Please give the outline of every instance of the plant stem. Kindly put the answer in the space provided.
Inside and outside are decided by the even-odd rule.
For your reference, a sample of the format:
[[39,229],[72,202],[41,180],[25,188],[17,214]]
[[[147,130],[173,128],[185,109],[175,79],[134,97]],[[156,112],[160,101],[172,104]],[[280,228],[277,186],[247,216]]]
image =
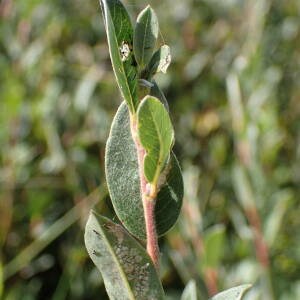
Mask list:
[[145,195],[143,195],[143,199],[144,213],[146,229],[147,239],[147,251],[157,269],[159,269],[159,249],[156,230],[155,217],[155,200]]
[[256,208],[253,204],[253,207],[249,207],[246,211],[246,214],[253,231],[254,237],[254,244],[257,258],[260,263],[264,269],[268,269],[270,265],[269,261],[269,257],[268,248],[262,232],[261,226],[261,222]]
[[137,133],[137,123],[135,115],[131,115],[131,130],[132,136],[136,146],[138,162],[139,169],[140,187],[144,213],[146,232],[147,244],[146,248],[148,253],[157,269],[159,269],[159,252],[158,239],[156,230],[155,217],[155,208],[156,198],[157,192],[149,194],[149,191],[147,187],[147,181],[144,175],[144,159],[146,152],[140,143]]
[[218,285],[217,283],[218,279],[218,275],[217,270],[216,270],[212,268],[206,268],[204,272],[204,278],[208,291],[210,297],[218,293]]

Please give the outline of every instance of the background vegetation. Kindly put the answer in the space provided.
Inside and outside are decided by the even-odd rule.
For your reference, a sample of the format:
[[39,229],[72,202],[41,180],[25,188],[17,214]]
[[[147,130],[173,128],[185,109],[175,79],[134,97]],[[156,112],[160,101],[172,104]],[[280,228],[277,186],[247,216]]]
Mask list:
[[[176,133],[175,151],[181,162],[185,183],[185,195],[183,211],[177,225],[161,241],[163,282],[170,299],[178,299],[185,284],[193,277],[204,295],[243,283],[255,283],[247,299],[270,299],[291,300],[300,299],[300,206],[300,2],[296,0],[164,0],[151,0],[150,4],[158,14],[161,30],[161,42],[171,45],[173,61],[167,75],[157,78],[168,99]],[[104,178],[104,149],[112,118],[120,102],[120,97],[111,67],[100,9],[97,1],[62,0],[2,0],[0,4],[0,243],[2,250],[0,260],[0,297],[7,300],[30,299],[107,299],[102,282],[84,247],[83,232],[88,210],[95,204],[98,211],[113,216]],[[123,1],[135,15],[149,3],[145,1]]]

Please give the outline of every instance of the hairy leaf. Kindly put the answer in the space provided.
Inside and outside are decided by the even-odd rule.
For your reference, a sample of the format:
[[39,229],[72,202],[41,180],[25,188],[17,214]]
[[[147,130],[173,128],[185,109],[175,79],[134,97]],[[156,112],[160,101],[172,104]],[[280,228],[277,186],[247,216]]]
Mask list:
[[147,73],[151,76],[159,72],[166,73],[169,66],[171,62],[171,58],[170,47],[167,45],[162,45],[154,54],[151,59],[147,68]]
[[159,31],[159,27],[157,17],[155,13],[151,7],[147,6],[139,15],[137,19],[136,27],[135,27],[133,44],[134,54],[137,62],[139,66],[143,69],[147,65],[151,58],[155,47]]
[[156,184],[160,174],[164,168],[167,161],[170,155],[171,148],[174,141],[174,132],[169,115],[163,104],[156,98],[152,96],[146,96],[139,105],[137,113],[138,119],[138,133],[139,139],[142,145],[147,152],[147,153],[144,159],[144,173],[148,182]]
[[242,298],[249,289],[250,289],[251,285],[249,284],[244,284],[246,285],[241,285],[227,290],[220,293],[212,297],[210,300],[241,300]]
[[164,293],[154,265],[143,247],[120,226],[112,222],[106,218],[98,215],[94,212],[91,212],[86,226],[85,235],[85,241],[86,247],[91,258],[100,271],[104,281],[107,292],[111,300],[146,300],[150,299],[157,300],[164,300]]
[[128,104],[130,111],[134,112],[137,106],[138,101],[137,96],[137,70],[132,52],[133,42],[133,28],[128,14],[122,3],[118,0],[100,0],[104,18],[111,60],[114,71],[119,88],[124,99]]
[[[135,145],[131,135],[129,113],[126,103],[122,103],[113,121],[108,141],[106,147],[106,178],[111,198],[115,211],[122,223],[132,234],[141,239],[146,239],[144,216],[140,190],[140,186],[137,157]],[[155,216],[158,235],[162,235],[168,231],[175,223],[178,217],[182,205],[183,191],[183,183],[181,171],[177,160],[173,153],[171,154],[170,165],[170,169],[166,177],[166,182],[161,188],[158,194],[155,210]]]

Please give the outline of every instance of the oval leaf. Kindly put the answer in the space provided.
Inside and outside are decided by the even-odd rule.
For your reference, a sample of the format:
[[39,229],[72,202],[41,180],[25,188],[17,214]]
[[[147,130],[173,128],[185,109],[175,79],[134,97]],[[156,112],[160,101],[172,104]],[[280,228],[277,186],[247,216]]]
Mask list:
[[250,289],[251,285],[249,284],[244,284],[246,285],[241,285],[227,290],[220,293],[209,299],[211,300],[241,300],[242,298],[249,289]]
[[171,57],[170,48],[168,45],[164,45],[160,47],[160,49],[155,52],[151,59],[147,68],[147,73],[148,73],[150,77],[159,72],[166,73],[169,66],[171,62]]
[[85,235],[85,242],[87,250],[91,258],[101,273],[105,284],[106,289],[110,299],[127,300],[146,300],[151,299],[160,300],[164,300],[164,293],[155,268],[150,258],[142,246],[125,231],[121,226],[114,223],[108,219],[91,212],[86,226]]
[[[131,135],[129,113],[126,103],[122,103],[117,112],[112,124],[109,138],[107,142],[105,163],[107,184],[115,211],[122,223],[130,233],[141,239],[146,239],[144,215],[140,190],[140,186],[137,157],[135,145]],[[171,154],[170,165],[170,169],[166,178],[166,182],[161,188],[158,194],[155,209],[155,216],[158,235],[162,235],[168,231],[175,223],[181,210],[183,194],[183,181],[181,171],[177,160],[173,153]]]
[[138,16],[137,21],[135,28],[134,35],[133,46],[135,58],[139,66],[143,69],[147,65],[151,58],[155,47],[159,31],[159,27],[157,17],[155,13],[151,7],[147,6]]
[[138,104],[137,91],[137,70],[132,52],[133,42],[133,28],[128,13],[121,2],[118,0],[100,0],[104,18],[108,42],[110,55],[113,68],[116,78],[119,87],[123,98],[127,102],[131,112],[134,112]]
[[144,159],[144,173],[148,182],[156,185],[160,174],[162,171],[170,155],[171,148],[174,142],[174,132],[169,115],[163,104],[156,98],[152,96],[146,96],[139,105],[137,113],[138,119],[138,134],[141,144],[147,152],[147,153]]

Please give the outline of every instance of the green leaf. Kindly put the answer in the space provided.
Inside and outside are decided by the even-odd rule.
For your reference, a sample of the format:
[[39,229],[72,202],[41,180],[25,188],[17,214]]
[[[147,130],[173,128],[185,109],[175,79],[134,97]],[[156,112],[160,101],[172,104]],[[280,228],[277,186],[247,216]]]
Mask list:
[[210,300],[241,300],[242,298],[249,289],[250,289],[251,285],[250,284],[246,284],[244,285],[240,285],[240,286],[229,289],[218,294],[211,298]]
[[199,300],[198,293],[195,280],[190,280],[186,286],[184,290],[180,300]]
[[147,76],[153,76],[154,74],[159,72],[166,73],[169,66],[171,62],[171,57],[170,48],[168,45],[164,45],[160,47],[160,49],[155,52],[151,59],[147,68],[147,72],[149,75]]
[[164,94],[161,90],[157,84],[153,79],[152,82],[153,85],[150,90],[150,95],[155,97],[159,99],[161,103],[163,103],[167,111],[169,112],[169,106],[166,98]]
[[204,237],[204,244],[205,250],[203,260],[204,267],[209,268],[216,268],[218,267],[223,254],[224,254],[223,247],[224,242],[225,238],[225,229],[223,225],[217,225],[212,228],[206,231]]
[[159,87],[155,81],[155,80],[148,81],[148,80],[143,79],[139,79],[139,95],[143,95],[140,98],[140,99],[147,95],[150,95],[155,97],[159,99],[161,103],[163,103],[167,111],[169,112],[169,106],[166,98],[164,94]]
[[159,30],[159,27],[157,17],[155,13],[151,7],[147,6],[139,15],[137,19],[137,23],[136,24],[134,33],[133,46],[135,58],[139,66],[140,66],[143,70],[150,60],[152,56],[154,49],[155,48]]
[[122,3],[118,0],[100,0],[104,18],[111,60],[116,79],[121,92],[122,96],[127,103],[131,112],[135,112],[138,104],[137,91],[137,70],[134,57],[132,53],[133,41],[133,28],[128,14]]
[[[131,135],[129,112],[126,104],[122,103],[117,112],[113,121],[108,141],[107,141],[105,158],[106,178],[113,206],[118,217],[130,233],[141,239],[146,239],[144,216],[140,188],[140,183],[138,169],[137,155],[135,145]],[[171,154],[170,165],[170,169],[167,175],[166,182],[161,188],[158,194],[155,209],[155,216],[158,235],[162,235],[168,231],[175,223],[181,210],[183,194],[183,183],[181,171],[177,160],[174,154]]]
[[142,146],[143,146],[147,153],[144,159],[144,173],[148,182],[156,185],[160,174],[164,168],[169,158],[171,149],[174,142],[174,132],[169,115],[163,104],[156,98],[151,96],[146,96],[139,105],[137,113],[138,119],[138,135]]
[[90,257],[101,273],[108,294],[110,299],[127,300],[147,300],[149,299],[164,300],[164,293],[154,265],[143,247],[120,226],[112,222],[106,218],[98,215],[94,212],[91,212],[85,230],[85,244]]

